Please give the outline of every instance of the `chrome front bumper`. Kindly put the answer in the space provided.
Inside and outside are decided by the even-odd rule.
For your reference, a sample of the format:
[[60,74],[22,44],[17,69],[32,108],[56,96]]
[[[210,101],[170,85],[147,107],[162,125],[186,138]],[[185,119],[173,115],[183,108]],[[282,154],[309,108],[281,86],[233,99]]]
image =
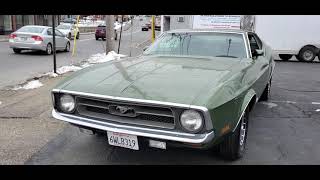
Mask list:
[[53,117],[59,120],[65,121],[74,124],[102,130],[128,134],[139,136],[159,139],[179,142],[199,144],[204,144],[208,143],[212,141],[214,137],[214,132],[212,131],[208,133],[202,134],[198,134],[184,133],[178,132],[171,130],[163,130],[147,128],[138,127],[126,125],[117,124],[108,122],[104,122],[98,121],[91,119],[58,112],[53,108],[52,115]]

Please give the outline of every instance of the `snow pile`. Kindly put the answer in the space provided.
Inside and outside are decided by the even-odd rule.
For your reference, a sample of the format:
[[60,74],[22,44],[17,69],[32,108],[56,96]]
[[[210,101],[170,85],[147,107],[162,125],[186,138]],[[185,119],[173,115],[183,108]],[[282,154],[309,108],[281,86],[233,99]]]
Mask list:
[[317,109],[316,112],[320,112],[320,109]]
[[98,53],[93,55],[89,58],[88,58],[87,62],[91,64],[101,63],[113,60],[118,60],[122,57],[125,57],[126,55],[119,54],[115,53],[117,52],[111,51],[106,55],[105,53]]
[[312,104],[316,105],[320,105],[320,102],[312,102]]
[[32,81],[31,81],[26,84],[22,86],[20,85],[14,88],[13,89],[13,90],[26,89],[26,90],[29,89],[33,89],[38,88],[44,85],[38,80],[34,80]]
[[2,104],[1,100],[0,102],[0,106]]
[[53,77],[53,78],[58,76],[58,74],[51,72],[49,72],[42,75],[45,76]]
[[83,68],[77,66],[71,65],[70,66],[66,66],[60,67],[57,71],[58,74],[64,74],[64,73],[77,71]]

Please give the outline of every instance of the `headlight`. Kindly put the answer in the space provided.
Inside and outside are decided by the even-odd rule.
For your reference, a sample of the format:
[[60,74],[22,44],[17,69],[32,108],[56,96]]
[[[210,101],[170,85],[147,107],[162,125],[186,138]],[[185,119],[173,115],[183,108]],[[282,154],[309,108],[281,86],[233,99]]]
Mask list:
[[65,112],[70,113],[75,109],[75,101],[73,97],[74,96],[68,95],[64,94],[66,95],[62,95],[60,98],[60,109]]
[[202,128],[203,124],[203,120],[201,116],[197,111],[193,110],[186,110],[181,114],[180,119],[180,120],[182,127],[191,132],[196,132],[200,130]]

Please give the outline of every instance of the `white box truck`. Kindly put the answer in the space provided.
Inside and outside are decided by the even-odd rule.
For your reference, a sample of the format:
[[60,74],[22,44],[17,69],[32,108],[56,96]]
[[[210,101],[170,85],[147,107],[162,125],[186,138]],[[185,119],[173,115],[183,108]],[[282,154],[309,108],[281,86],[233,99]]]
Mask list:
[[280,59],[284,60],[288,60],[295,56],[297,60],[310,62],[314,60],[317,55],[319,59],[320,37],[320,15],[256,15],[255,20],[254,27],[255,31],[259,36],[262,39],[273,49],[275,55],[279,55]]

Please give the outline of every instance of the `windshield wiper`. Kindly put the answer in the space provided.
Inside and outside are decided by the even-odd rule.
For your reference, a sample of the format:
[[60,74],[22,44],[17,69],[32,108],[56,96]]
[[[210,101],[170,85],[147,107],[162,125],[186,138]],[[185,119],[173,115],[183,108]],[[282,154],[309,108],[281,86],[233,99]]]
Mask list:
[[235,58],[239,58],[235,56],[225,55],[219,55],[214,57],[226,57]]

